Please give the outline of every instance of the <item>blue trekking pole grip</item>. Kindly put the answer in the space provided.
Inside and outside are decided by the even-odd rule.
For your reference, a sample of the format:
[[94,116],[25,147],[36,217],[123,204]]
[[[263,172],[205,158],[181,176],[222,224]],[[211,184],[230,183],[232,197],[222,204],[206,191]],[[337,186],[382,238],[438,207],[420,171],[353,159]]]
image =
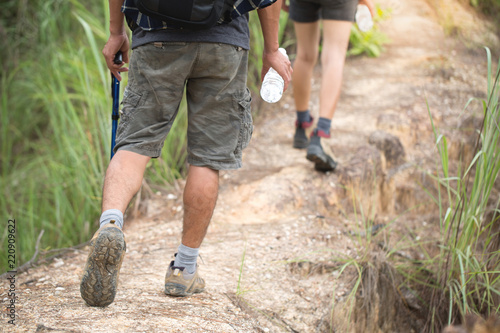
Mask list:
[[[117,128],[119,116],[119,101],[120,85],[120,81],[111,73],[112,79],[112,87],[111,93],[113,101],[112,114],[112,121],[111,150],[110,159],[112,159],[114,155],[114,151],[116,135]],[[118,51],[115,56],[113,62],[116,64],[122,64],[122,55],[121,51]]]

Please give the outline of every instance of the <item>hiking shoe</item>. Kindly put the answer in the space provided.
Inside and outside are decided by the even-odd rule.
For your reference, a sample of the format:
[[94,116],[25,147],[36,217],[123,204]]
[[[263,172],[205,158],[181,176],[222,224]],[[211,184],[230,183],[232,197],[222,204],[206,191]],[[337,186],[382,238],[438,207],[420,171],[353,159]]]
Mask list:
[[105,307],[112,303],[116,294],[119,272],[126,249],[126,244],[122,230],[114,224],[115,220],[110,223],[105,225],[96,232],[90,242],[90,250],[85,267],[80,287],[81,296],[89,306],[101,307]]
[[299,122],[297,119],[295,125],[296,129],[293,142],[293,147],[296,148],[300,149],[307,148],[309,143],[309,140],[307,135],[306,130],[312,126],[314,120],[311,116],[311,120],[308,122]]
[[198,274],[198,269],[193,273],[184,272],[185,267],[178,267],[174,266],[174,261],[171,262],[166,273],[165,282],[165,294],[171,296],[178,296],[180,297],[192,295],[194,293],[200,293],[204,291],[205,285],[205,281]]
[[320,141],[321,137],[329,139],[330,135],[316,129],[311,136],[310,142],[308,147],[307,152],[306,158],[311,161],[315,163],[315,168],[317,171],[326,172],[335,170],[337,164],[330,155],[326,154],[324,151]]

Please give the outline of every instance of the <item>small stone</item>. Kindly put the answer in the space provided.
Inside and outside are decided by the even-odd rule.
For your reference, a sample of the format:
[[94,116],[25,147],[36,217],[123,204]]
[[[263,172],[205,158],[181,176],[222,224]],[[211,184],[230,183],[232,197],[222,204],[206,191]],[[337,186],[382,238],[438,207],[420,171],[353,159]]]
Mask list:
[[62,291],[66,289],[63,287],[56,287],[55,290],[58,291]]
[[56,268],[60,267],[64,265],[64,261],[61,259],[56,258],[55,261],[55,263],[53,265],[54,268]]

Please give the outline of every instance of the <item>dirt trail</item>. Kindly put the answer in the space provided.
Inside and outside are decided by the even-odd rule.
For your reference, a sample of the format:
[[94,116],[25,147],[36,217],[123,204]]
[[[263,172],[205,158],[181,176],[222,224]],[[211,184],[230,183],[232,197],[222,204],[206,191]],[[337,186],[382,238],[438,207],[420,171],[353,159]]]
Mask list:
[[[424,167],[435,158],[425,97],[440,127],[452,128],[461,122],[457,115],[470,97],[485,97],[485,56],[479,47],[468,49],[455,39],[446,37],[434,11],[422,0],[384,0],[379,2],[383,8],[392,8],[392,17],[381,25],[391,41],[380,58],[349,58],[346,65],[342,95],[333,123],[331,147],[340,163],[339,171],[329,174],[318,174],[305,158],[305,152],[291,147],[295,113],[290,89],[278,105],[262,105],[252,141],[244,154],[243,170],[222,173],[218,205],[202,249],[201,273],[207,283],[207,292],[188,298],[170,298],[163,295],[163,281],[167,265],[178,244],[181,227],[180,192],[153,196],[148,202],[148,214],[126,224],[127,253],[121,270],[119,290],[113,304],[104,309],[87,307],[80,297],[79,284],[88,249],[77,250],[46,266],[38,267],[18,276],[17,323],[14,330],[3,317],[0,323],[0,331],[55,332],[316,332],[325,329],[333,295],[341,303],[349,287],[348,279],[337,280],[332,257],[342,255],[355,256],[355,241],[349,233],[359,231],[359,222],[353,214],[352,188],[359,202],[355,206],[371,212],[376,224],[384,224],[401,212],[423,199],[424,195],[416,184],[418,166]],[[415,235],[430,235],[437,228],[425,214],[415,215],[429,209],[425,206],[397,220],[391,232],[394,238],[410,231]],[[317,113],[320,66],[313,87],[312,111]],[[0,284],[0,300],[3,311],[6,301],[6,282]],[[455,149],[463,151],[468,142],[458,140]],[[376,190],[367,179],[376,179]],[[467,16],[471,23],[475,17]]]

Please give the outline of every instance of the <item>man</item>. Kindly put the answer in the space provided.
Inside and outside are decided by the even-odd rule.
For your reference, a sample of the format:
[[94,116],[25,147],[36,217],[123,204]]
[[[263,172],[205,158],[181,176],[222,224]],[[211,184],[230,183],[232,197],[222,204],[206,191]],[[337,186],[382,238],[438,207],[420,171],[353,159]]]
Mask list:
[[[322,172],[333,171],[337,164],[330,155],[324,152],[321,142],[321,138],[330,138],[330,127],[340,94],[343,70],[350,33],[352,23],[354,19],[358,0],[290,0],[289,6],[283,5],[283,9],[289,12],[290,18],[294,23],[297,42],[297,56],[294,63],[293,82],[293,93],[297,114],[296,127],[293,144],[293,148],[307,148],[306,158],[315,164],[315,169]],[[309,110],[309,105],[311,90],[311,81],[313,70],[318,58],[320,39],[321,34],[320,23],[322,23],[323,36],[321,57],[322,69],[322,75],[320,91],[319,119],[309,139],[306,133],[306,129],[312,129],[313,119]],[[375,10],[373,0],[359,0],[359,4],[367,5],[373,17]]]
[[[144,172],[149,159],[159,157],[166,136],[175,118],[185,87],[188,105],[188,157],[189,169],[183,196],[184,208],[182,239],[175,258],[166,269],[165,294],[173,296],[185,296],[204,291],[205,283],[197,270],[197,257],[215,207],[218,190],[219,170],[241,168],[241,152],[249,142],[253,129],[250,108],[251,97],[246,86],[249,40],[248,15],[237,17],[230,23],[199,31],[156,28],[141,22],[151,22],[141,14],[133,16],[135,10],[126,0],[123,9],[132,22],[133,30],[132,47],[134,51],[130,60],[130,70],[112,62],[116,53],[121,50],[124,62],[128,62],[129,42],[124,25],[124,15],[121,11],[124,0],[110,0],[110,36],[103,50],[103,55],[112,74],[121,80],[120,72],[129,70],[129,80],[124,94],[122,116],[117,132],[115,154],[108,167],[104,183],[100,228],[91,240],[91,246],[80,287],[82,297],[89,305],[104,307],[113,302],[116,292],[119,271],[126,248],[123,232],[123,214],[132,198],[140,188]],[[264,39],[263,74],[272,66],[284,79],[286,88],[291,78],[291,63],[278,50],[278,27],[280,7],[280,3],[258,10]]]

